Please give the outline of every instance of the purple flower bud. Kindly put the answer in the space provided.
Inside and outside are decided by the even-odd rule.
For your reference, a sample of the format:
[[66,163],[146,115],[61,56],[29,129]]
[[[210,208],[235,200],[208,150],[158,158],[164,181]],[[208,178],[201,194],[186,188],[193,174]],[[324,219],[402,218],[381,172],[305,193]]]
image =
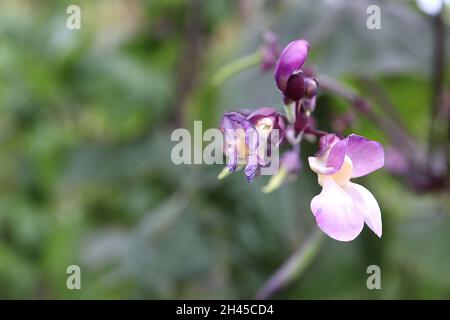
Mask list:
[[319,84],[315,78],[305,78],[304,83],[304,97],[303,95],[302,105],[305,111],[309,111],[312,112],[315,110],[316,104],[316,98],[318,91]]
[[301,161],[299,155],[299,151],[295,149],[288,151],[283,154],[280,162],[282,167],[286,168],[286,170],[290,173],[295,173],[299,171],[301,167]]
[[316,96],[318,92],[319,84],[316,78],[305,78],[304,81],[304,94],[305,98],[309,98],[310,99]]
[[311,97],[313,98],[304,98],[302,101],[302,105],[306,112],[307,111],[314,112],[316,105],[316,96]]
[[274,74],[276,83],[278,88],[284,93],[286,92],[288,81],[292,74],[303,66],[308,54],[308,50],[310,46],[306,40],[297,40],[288,44],[283,50],[278,60],[276,65]]
[[392,146],[390,146],[386,148],[385,161],[386,159],[385,165],[386,169],[391,173],[395,175],[403,175],[407,173],[410,168],[410,164],[408,160],[399,150]]
[[335,118],[332,123],[333,130],[336,132],[341,133],[348,128],[354,123],[356,119],[355,115],[352,110],[351,110]]
[[359,111],[362,113],[367,113],[371,111],[371,105],[365,100],[361,98],[357,98],[353,103],[354,107]]
[[279,56],[278,42],[277,35],[272,32],[265,32],[263,38],[264,36],[264,44],[262,48],[262,60],[261,67],[262,71],[269,71],[275,64],[277,60],[278,54]]
[[285,96],[286,97],[294,101],[296,101],[300,100],[303,96],[305,92],[305,84],[301,69],[293,72],[293,74],[289,77],[284,94]]

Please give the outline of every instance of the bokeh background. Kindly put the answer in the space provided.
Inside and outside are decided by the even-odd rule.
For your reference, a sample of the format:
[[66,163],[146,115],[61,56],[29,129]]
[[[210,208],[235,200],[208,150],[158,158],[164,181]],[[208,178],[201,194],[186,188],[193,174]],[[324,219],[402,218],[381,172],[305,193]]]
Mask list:
[[[270,72],[263,73],[258,65],[244,70],[216,87],[210,80],[221,67],[262,47],[264,32],[270,30],[278,34],[280,47],[297,38],[305,38],[313,45],[307,65],[356,89],[377,105],[377,96],[360,80],[370,78],[391,100],[418,145],[426,146],[432,96],[433,19],[419,9],[415,1],[261,0],[96,0],[0,0],[0,298],[177,299],[253,298],[272,274],[317,228],[309,207],[310,199],[320,191],[314,175],[305,165],[297,180],[267,195],[260,192],[269,177],[260,177],[250,186],[240,172],[220,182],[216,177],[222,166],[192,165],[175,166],[171,161],[171,131],[179,127],[192,128],[194,120],[203,120],[203,129],[216,127],[224,110],[270,106],[282,109],[282,102]],[[345,244],[325,237],[315,249],[310,260],[273,298],[296,299],[405,299],[450,298],[450,201],[448,190],[415,191],[409,183],[384,169],[360,180],[378,198],[383,214],[383,237],[379,240],[367,227],[355,241]],[[316,114],[319,127],[332,130],[337,118],[348,111],[349,105],[331,94],[320,94]],[[356,132],[389,145],[385,132],[357,113],[346,133]],[[81,6],[82,30],[66,29],[66,7],[71,4]],[[66,289],[66,268],[73,263],[81,268],[81,290]],[[374,3],[381,7],[381,30],[366,29],[367,6]],[[382,290],[367,290],[367,266],[380,265]],[[303,143],[303,158],[316,152],[316,145]],[[450,63],[450,49],[445,60]]]

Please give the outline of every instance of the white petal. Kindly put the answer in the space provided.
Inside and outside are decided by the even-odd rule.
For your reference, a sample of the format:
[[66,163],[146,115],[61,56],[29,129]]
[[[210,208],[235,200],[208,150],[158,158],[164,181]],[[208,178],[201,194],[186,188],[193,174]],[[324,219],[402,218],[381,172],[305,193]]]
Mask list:
[[312,199],[311,204],[311,209],[316,218],[316,221],[318,225],[326,234],[335,239],[341,241],[350,241],[356,238],[362,230],[364,225],[364,219],[359,210],[354,206],[353,201],[349,194],[343,189],[337,185],[333,178],[327,176],[323,181],[323,188],[321,193]]
[[326,166],[326,162],[328,154],[325,155],[320,157],[314,157],[312,156],[308,157],[309,166],[315,173],[323,175],[328,175],[332,174],[335,170],[335,168]]
[[354,183],[350,183],[343,187],[353,199],[353,203],[363,216],[365,222],[369,227],[378,237],[382,237],[382,226],[381,211],[379,206],[375,198],[371,192],[362,186],[358,184]]

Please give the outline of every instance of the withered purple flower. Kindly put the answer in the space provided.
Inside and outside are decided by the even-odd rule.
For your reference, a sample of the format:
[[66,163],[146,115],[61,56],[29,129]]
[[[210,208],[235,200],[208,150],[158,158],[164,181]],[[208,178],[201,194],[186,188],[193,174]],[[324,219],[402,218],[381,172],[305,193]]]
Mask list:
[[284,117],[272,108],[264,107],[251,112],[245,110],[227,113],[222,117],[220,127],[225,136],[224,153],[227,157],[227,167],[230,172],[236,171],[239,165],[245,166],[244,172],[249,182],[252,182],[258,171],[259,167],[267,165],[269,160],[267,159],[266,155],[270,156],[272,143],[272,133],[277,130],[279,140],[275,144],[276,148],[283,141],[285,126],[286,128]]

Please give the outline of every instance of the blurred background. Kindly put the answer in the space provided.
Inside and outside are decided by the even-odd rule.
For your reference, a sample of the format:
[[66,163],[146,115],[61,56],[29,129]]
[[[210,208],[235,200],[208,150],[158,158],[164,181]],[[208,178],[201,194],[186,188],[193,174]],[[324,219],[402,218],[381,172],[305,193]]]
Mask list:
[[[267,195],[260,192],[269,177],[260,177],[249,185],[241,172],[218,182],[219,165],[174,165],[171,161],[171,131],[179,127],[192,128],[194,120],[203,120],[203,129],[218,127],[220,116],[227,110],[268,106],[282,110],[282,101],[271,72],[263,72],[257,64],[214,86],[211,79],[224,65],[261,49],[264,31],[277,33],[280,49],[293,39],[306,38],[312,45],[307,65],[320,74],[326,74],[356,90],[378,107],[381,98],[394,105],[404,126],[417,144],[426,149],[433,98],[433,82],[435,18],[424,12],[431,1],[416,1],[270,0],[96,0],[0,0],[0,298],[81,299],[178,299],[253,298],[275,271],[317,228],[308,202],[321,191],[315,176],[305,164],[297,180]],[[355,241],[346,244],[325,237],[315,248],[309,260],[273,298],[286,299],[435,299],[450,298],[450,200],[448,188],[419,188],[397,174],[405,168],[386,168],[360,180],[380,202],[383,219],[383,237],[379,240],[367,227]],[[349,104],[332,94],[320,93],[317,108],[317,124],[322,129],[357,133],[391,146],[384,131],[360,114],[351,112]],[[81,30],[66,29],[67,5],[76,4],[81,7]],[[66,267],[77,264],[81,269],[81,290],[66,289]],[[375,264],[381,267],[381,290],[367,290],[367,266]],[[369,30],[366,26],[368,5],[377,4],[381,10],[381,29]],[[303,143],[303,159],[317,151],[315,144]],[[450,48],[445,44],[443,61],[450,62]],[[351,117],[351,126],[342,126],[342,120]],[[444,76],[449,67],[440,66]],[[444,16],[444,31],[449,28]],[[450,41],[448,32],[442,36]]]

